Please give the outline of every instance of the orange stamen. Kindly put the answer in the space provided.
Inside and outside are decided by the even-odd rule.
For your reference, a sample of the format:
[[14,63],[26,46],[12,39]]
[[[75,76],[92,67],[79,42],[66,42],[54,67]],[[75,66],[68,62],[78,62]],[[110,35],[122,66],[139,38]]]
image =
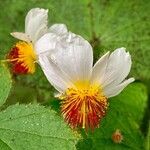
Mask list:
[[67,89],[67,90],[63,97],[61,105],[61,111],[63,115],[63,116],[70,126],[74,128],[77,127],[81,127],[86,129],[86,130],[90,128],[93,129],[97,127],[99,127],[99,123],[100,121],[105,115],[107,108],[108,104],[107,99],[102,93],[100,88],[94,85],[92,85],[90,86],[84,87],[78,86],[78,88],[71,88]]
[[35,66],[36,56],[34,52],[33,47],[31,43],[22,42],[18,42],[11,50],[9,54],[8,55],[8,59],[4,60],[5,61],[11,62],[13,70],[13,72],[17,74],[21,74],[34,73],[35,71]]

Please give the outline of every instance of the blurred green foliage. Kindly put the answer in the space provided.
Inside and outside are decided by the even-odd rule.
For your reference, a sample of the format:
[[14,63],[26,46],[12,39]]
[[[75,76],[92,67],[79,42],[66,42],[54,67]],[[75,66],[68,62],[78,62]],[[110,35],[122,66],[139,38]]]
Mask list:
[[[146,107],[148,108],[147,103],[148,98],[146,84],[149,88],[150,78],[150,49],[148,44],[150,44],[150,20],[149,16],[150,12],[150,0],[144,0],[75,0],[30,0],[26,1],[20,0],[0,0],[0,59],[5,59],[5,57],[17,40],[10,36],[10,33],[14,31],[24,31],[24,20],[27,13],[31,8],[39,7],[49,9],[49,25],[56,23],[63,23],[67,25],[69,30],[84,37],[91,42],[94,52],[94,61],[95,61],[108,50],[112,51],[119,47],[126,47],[130,52],[132,56],[133,64],[130,76],[132,76],[144,83],[134,83],[131,85],[118,96],[110,99],[110,106],[108,110],[108,113],[101,123],[100,128],[91,133],[86,133],[78,131],[78,134],[73,133],[64,123],[59,123],[62,121],[52,110],[48,111],[50,108],[54,110],[59,114],[59,101],[54,99],[53,95],[55,91],[50,85],[41,70],[38,66],[35,74],[31,75],[11,76],[7,68],[1,65],[0,70],[0,106],[6,101],[6,103],[0,108],[3,109],[8,108],[0,113],[0,149],[4,150],[8,149],[17,150],[24,149],[37,150],[37,145],[39,149],[51,149],[51,145],[56,149],[61,149],[98,150],[107,150],[111,149],[118,150],[130,149],[133,150],[148,149],[149,139],[144,137],[144,136],[140,129],[140,125],[142,124],[144,113],[149,111],[145,111]],[[123,135],[124,139],[121,144],[115,144],[111,139],[112,134],[116,129],[120,129]],[[32,105],[27,105],[27,110],[25,105],[13,105],[18,102],[27,104],[32,102]],[[147,115],[142,128],[147,128],[147,122],[149,115]],[[70,136],[76,141],[80,138],[77,144],[72,141],[66,141]],[[56,128],[59,124],[63,124],[63,127],[57,132]],[[36,103],[40,103],[48,108],[36,105]],[[43,121],[41,117],[41,113],[45,112]],[[38,129],[36,125],[33,128],[32,125],[37,123],[39,124]],[[29,120],[27,126],[23,123],[27,120]],[[50,138],[51,132],[55,132],[54,135]],[[10,95],[9,93],[12,82],[13,83]],[[35,132],[40,128],[38,132],[39,135]],[[56,118],[52,120],[49,118]]]

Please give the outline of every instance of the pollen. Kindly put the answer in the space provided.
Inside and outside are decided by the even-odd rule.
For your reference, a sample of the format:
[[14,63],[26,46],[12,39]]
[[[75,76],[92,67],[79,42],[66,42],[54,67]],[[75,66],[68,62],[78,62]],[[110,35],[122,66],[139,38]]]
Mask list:
[[31,73],[31,74],[35,72],[35,67],[36,55],[35,55],[32,43],[20,42],[18,42],[11,50],[9,54],[8,55],[8,59],[11,63],[12,64],[13,72],[17,74],[24,74]]
[[87,129],[85,130],[91,129],[93,130],[94,129],[98,127],[99,127],[100,120],[105,116],[108,105],[108,103],[107,99],[103,94],[101,88],[95,85],[92,85],[77,83],[77,88],[68,88],[65,93],[64,96],[60,97],[62,98],[61,107],[61,111],[64,118],[71,127],[74,128],[79,127]]

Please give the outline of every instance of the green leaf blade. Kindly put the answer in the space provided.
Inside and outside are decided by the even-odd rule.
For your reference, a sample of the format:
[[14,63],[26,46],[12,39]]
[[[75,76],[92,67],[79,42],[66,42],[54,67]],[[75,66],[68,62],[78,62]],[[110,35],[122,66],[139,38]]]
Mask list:
[[2,106],[5,102],[9,94],[11,87],[12,82],[11,77],[11,76],[8,69],[4,64],[0,64],[0,106]]
[[49,110],[43,107],[35,105],[16,105],[11,107],[10,107],[1,113],[0,114],[0,138],[4,140],[13,150],[18,150],[23,149],[30,150],[34,150],[41,149],[39,150],[52,149],[57,150],[62,149],[66,150],[71,149],[71,150],[75,149],[75,145],[77,141],[78,137],[71,130],[55,112],[51,110]]

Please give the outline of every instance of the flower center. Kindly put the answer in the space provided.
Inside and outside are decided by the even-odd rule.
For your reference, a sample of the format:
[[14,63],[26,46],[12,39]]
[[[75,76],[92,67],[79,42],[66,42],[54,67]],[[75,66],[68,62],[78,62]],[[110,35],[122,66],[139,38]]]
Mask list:
[[34,52],[32,43],[20,42],[18,42],[11,50],[9,54],[8,53],[8,58],[13,66],[13,72],[19,74],[34,73],[35,71],[35,66],[36,56]]
[[63,99],[61,107],[61,111],[63,115],[63,116],[70,126],[74,128],[77,127],[81,127],[86,129],[90,128],[93,129],[100,126],[99,125],[100,119],[104,117],[108,106],[107,98],[104,96],[100,87],[96,85],[87,85],[84,81],[83,85],[82,83],[77,83],[77,88],[68,88],[62,98]]

